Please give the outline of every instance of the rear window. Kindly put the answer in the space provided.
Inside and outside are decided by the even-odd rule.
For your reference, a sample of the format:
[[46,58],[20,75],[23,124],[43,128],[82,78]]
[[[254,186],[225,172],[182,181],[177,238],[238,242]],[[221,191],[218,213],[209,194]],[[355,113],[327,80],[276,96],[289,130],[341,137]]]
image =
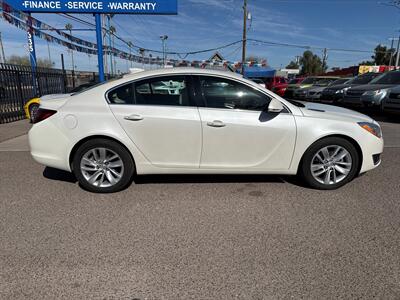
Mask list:
[[111,104],[125,104],[148,105],[159,105],[166,106],[164,105],[177,106],[189,106],[190,104],[189,96],[185,76],[169,76],[167,77],[161,77],[138,81],[133,83],[128,83],[118,87],[108,92],[108,99]]

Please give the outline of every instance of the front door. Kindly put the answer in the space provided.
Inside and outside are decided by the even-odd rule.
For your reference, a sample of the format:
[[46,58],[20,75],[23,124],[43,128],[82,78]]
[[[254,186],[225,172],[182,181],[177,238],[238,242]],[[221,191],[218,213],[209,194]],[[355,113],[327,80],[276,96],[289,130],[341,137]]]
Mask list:
[[267,95],[243,83],[222,78],[207,76],[199,76],[198,85],[205,107],[199,108],[203,131],[203,147],[200,167],[204,169],[250,169],[262,171],[285,170],[289,168],[294,149],[296,136],[296,127],[293,115],[288,110],[277,114],[265,112],[271,98]]

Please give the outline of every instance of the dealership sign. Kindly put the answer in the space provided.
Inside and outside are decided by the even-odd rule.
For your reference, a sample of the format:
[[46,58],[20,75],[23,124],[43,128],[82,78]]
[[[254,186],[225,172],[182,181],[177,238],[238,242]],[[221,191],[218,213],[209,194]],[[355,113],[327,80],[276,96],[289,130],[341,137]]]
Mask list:
[[128,14],[177,14],[177,0],[135,0],[133,1],[125,0],[58,0],[10,0],[5,1],[14,8],[22,11],[42,13],[99,13]]

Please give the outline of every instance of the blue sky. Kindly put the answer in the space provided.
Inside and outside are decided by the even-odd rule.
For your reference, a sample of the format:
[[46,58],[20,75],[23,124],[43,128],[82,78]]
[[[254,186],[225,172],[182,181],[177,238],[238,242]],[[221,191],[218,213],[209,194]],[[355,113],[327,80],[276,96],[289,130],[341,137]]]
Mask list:
[[[371,50],[379,43],[389,45],[388,38],[399,34],[400,24],[400,9],[379,4],[377,0],[248,0],[250,11],[252,15],[252,22],[248,37],[275,42],[307,45],[320,47]],[[167,45],[169,50],[183,52],[211,48],[240,40],[242,33],[242,0],[178,0],[179,12],[177,16],[117,15],[114,20],[118,35],[138,46],[153,49],[161,49],[160,35],[167,34],[169,37]],[[284,66],[297,55],[301,55],[303,49],[248,43],[248,54],[265,57],[270,65],[274,67]],[[0,28],[7,57],[13,54],[25,55],[26,51],[24,47],[26,37],[24,32],[0,20]],[[348,66],[370,58],[370,53],[350,53],[329,51],[328,66]],[[43,14],[34,14],[35,17],[56,27],[61,28],[70,21],[76,29],[88,27],[57,15]],[[97,57],[89,57],[85,54],[75,53],[75,61],[79,70],[96,70]],[[58,67],[60,66],[60,54],[65,53],[67,68],[71,67],[70,56],[65,48],[50,43],[51,57]],[[228,60],[239,61],[241,57],[241,48],[236,45],[220,51]],[[37,57],[48,58],[47,42],[36,38]],[[95,42],[94,32],[78,32],[77,36]],[[186,58],[190,60],[201,59],[208,59],[212,53],[206,53]],[[118,60],[117,68],[124,72],[128,65],[125,61]],[[93,17],[89,15],[78,16],[93,23]],[[117,42],[119,48],[128,50],[122,43]],[[321,55],[322,50],[314,50],[316,54]]]

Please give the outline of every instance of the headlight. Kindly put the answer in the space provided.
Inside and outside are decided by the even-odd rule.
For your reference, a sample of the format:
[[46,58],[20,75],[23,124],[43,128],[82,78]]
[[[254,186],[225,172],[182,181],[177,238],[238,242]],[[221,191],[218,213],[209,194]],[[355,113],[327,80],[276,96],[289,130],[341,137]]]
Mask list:
[[347,90],[351,87],[347,87],[336,91],[335,93],[338,94],[345,94],[343,93],[347,92]]
[[379,96],[379,98],[383,98],[386,97],[387,93],[388,93],[389,89],[378,89],[380,90],[367,91],[363,93],[363,95],[368,96]]
[[376,124],[367,122],[360,122],[357,124],[367,131],[379,138],[383,137],[382,136],[382,132],[380,126]]

